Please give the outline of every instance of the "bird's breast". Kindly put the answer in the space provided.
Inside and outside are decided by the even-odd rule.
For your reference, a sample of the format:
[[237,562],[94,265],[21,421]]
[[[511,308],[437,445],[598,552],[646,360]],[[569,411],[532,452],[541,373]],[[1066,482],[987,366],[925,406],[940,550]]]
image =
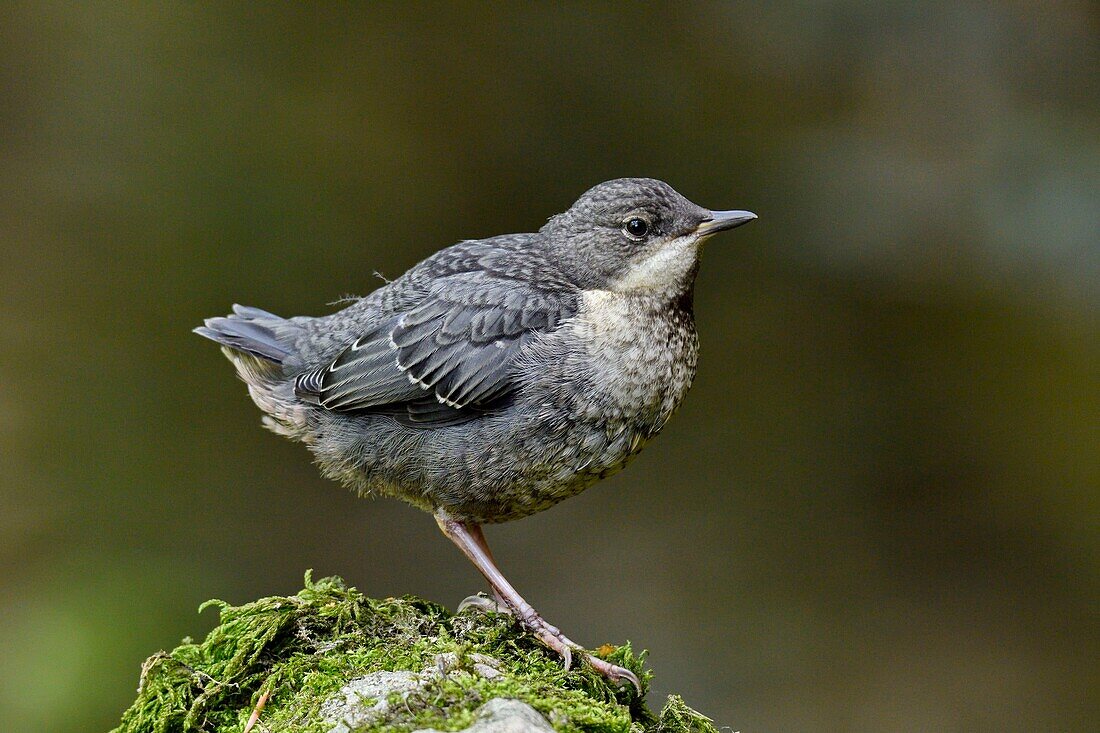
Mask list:
[[577,370],[586,383],[577,397],[579,405],[589,417],[609,422],[623,422],[635,425],[644,432],[659,430],[680,404],[693,380],[697,363],[698,341],[693,318],[689,310],[663,299],[654,299],[601,290],[590,290],[583,294],[578,314],[569,325],[579,353],[583,355]]

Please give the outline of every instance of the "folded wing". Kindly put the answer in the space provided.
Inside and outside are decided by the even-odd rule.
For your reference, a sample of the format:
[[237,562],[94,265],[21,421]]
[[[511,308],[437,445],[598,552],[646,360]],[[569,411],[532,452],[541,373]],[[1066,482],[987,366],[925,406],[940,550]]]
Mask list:
[[511,367],[516,357],[536,334],[552,330],[576,312],[576,297],[560,290],[544,291],[528,283],[506,279],[482,272],[439,278],[419,304],[403,313],[392,316],[348,346],[332,363],[297,377],[296,390],[300,396],[331,410],[372,410],[389,413],[400,412],[404,422],[429,425],[458,423],[466,416],[475,416],[515,388]]

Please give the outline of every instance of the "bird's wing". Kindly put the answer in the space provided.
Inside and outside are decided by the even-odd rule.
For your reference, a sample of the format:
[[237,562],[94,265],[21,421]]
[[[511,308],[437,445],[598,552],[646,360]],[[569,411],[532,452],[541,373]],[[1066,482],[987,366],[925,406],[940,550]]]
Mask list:
[[576,298],[571,293],[543,290],[531,284],[480,272],[438,278],[430,287],[427,296],[413,308],[390,317],[347,347],[332,363],[297,377],[296,389],[300,396],[310,397],[329,410],[358,410],[405,405],[409,421],[434,423],[455,420],[454,410],[477,409],[503,396],[514,387],[510,364],[536,333],[549,331],[576,312]]

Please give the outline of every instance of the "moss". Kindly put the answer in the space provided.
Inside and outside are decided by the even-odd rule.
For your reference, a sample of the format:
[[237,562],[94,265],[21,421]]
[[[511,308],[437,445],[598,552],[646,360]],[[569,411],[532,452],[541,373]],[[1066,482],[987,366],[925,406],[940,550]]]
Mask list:
[[[385,719],[361,730],[461,729],[470,725],[480,704],[497,697],[520,699],[544,714],[558,730],[603,732],[682,731],[715,731],[709,720],[672,696],[659,716],[654,716],[631,686],[616,688],[583,664],[565,672],[559,658],[519,628],[509,616],[469,611],[455,616],[440,606],[414,597],[378,600],[367,598],[335,577],[313,582],[307,572],[304,589],[294,596],[264,598],[239,607],[212,600],[199,609],[217,606],[221,623],[199,644],[187,639],[171,653],[157,652],[143,664],[138,695],[114,733],[182,733],[188,731],[241,731],[260,697],[270,691],[258,731],[323,732],[332,726],[321,719],[320,707],[353,678],[380,671],[423,671],[447,660],[446,668],[408,697],[394,696]],[[601,647],[598,654],[635,672],[647,688],[651,674],[628,644],[618,647]],[[487,677],[473,668],[490,656],[501,674]]]

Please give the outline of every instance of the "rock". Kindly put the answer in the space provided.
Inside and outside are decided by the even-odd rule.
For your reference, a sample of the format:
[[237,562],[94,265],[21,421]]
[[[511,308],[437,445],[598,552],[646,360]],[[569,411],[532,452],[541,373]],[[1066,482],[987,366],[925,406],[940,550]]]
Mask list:
[[391,695],[399,695],[403,701],[411,693],[423,688],[425,681],[420,674],[401,671],[396,672],[379,671],[351,680],[333,697],[323,703],[320,709],[321,720],[335,724],[328,733],[346,733],[384,719],[390,711]]
[[[489,679],[495,679],[503,674],[499,668],[501,663],[492,657],[475,652],[467,655],[466,660],[469,664],[469,669],[480,676]],[[424,672],[435,671],[441,674],[445,674],[461,667],[458,655],[454,651],[437,655],[434,659],[434,666],[427,668]]]
[[[464,729],[465,733],[551,733],[555,730],[545,718],[529,705],[518,700],[495,698],[478,709],[476,719],[471,725]],[[419,729],[413,733],[444,733],[434,729]]]
[[718,733],[712,723],[677,697],[670,697],[657,714],[646,706],[649,673],[628,645],[601,647],[596,654],[631,669],[642,681],[642,694],[630,686],[616,686],[582,663],[565,670],[558,656],[525,631],[510,616],[473,608],[458,615],[419,597],[371,599],[334,577],[314,581],[307,576],[304,589],[292,596],[273,596],[236,607],[218,600],[205,605],[219,607],[221,620],[202,642],[188,639],[172,651],[153,654],[142,668],[137,698],[124,715],[115,733],[238,733],[254,718],[253,733],[269,730],[281,733],[387,731],[557,731],[577,733]]
[[[432,663],[419,673],[403,671],[380,671],[352,679],[340,689],[338,693],[324,702],[320,709],[321,720],[334,724],[327,733],[348,733],[388,718],[396,697],[400,704],[406,703],[410,694],[422,692],[437,678],[462,667],[458,654],[449,652],[436,655]],[[479,716],[486,715],[485,724],[495,726],[490,728],[474,727],[470,730],[525,730],[529,728],[499,727],[504,724],[513,725],[511,721],[520,719],[510,713],[503,718],[495,717],[499,709],[515,713],[514,706],[504,709],[491,705],[498,700],[492,700],[480,709]],[[487,679],[500,677],[499,661],[485,654],[471,653],[466,659],[469,669]],[[513,700],[508,702],[518,703],[545,723],[544,719],[531,707]]]

